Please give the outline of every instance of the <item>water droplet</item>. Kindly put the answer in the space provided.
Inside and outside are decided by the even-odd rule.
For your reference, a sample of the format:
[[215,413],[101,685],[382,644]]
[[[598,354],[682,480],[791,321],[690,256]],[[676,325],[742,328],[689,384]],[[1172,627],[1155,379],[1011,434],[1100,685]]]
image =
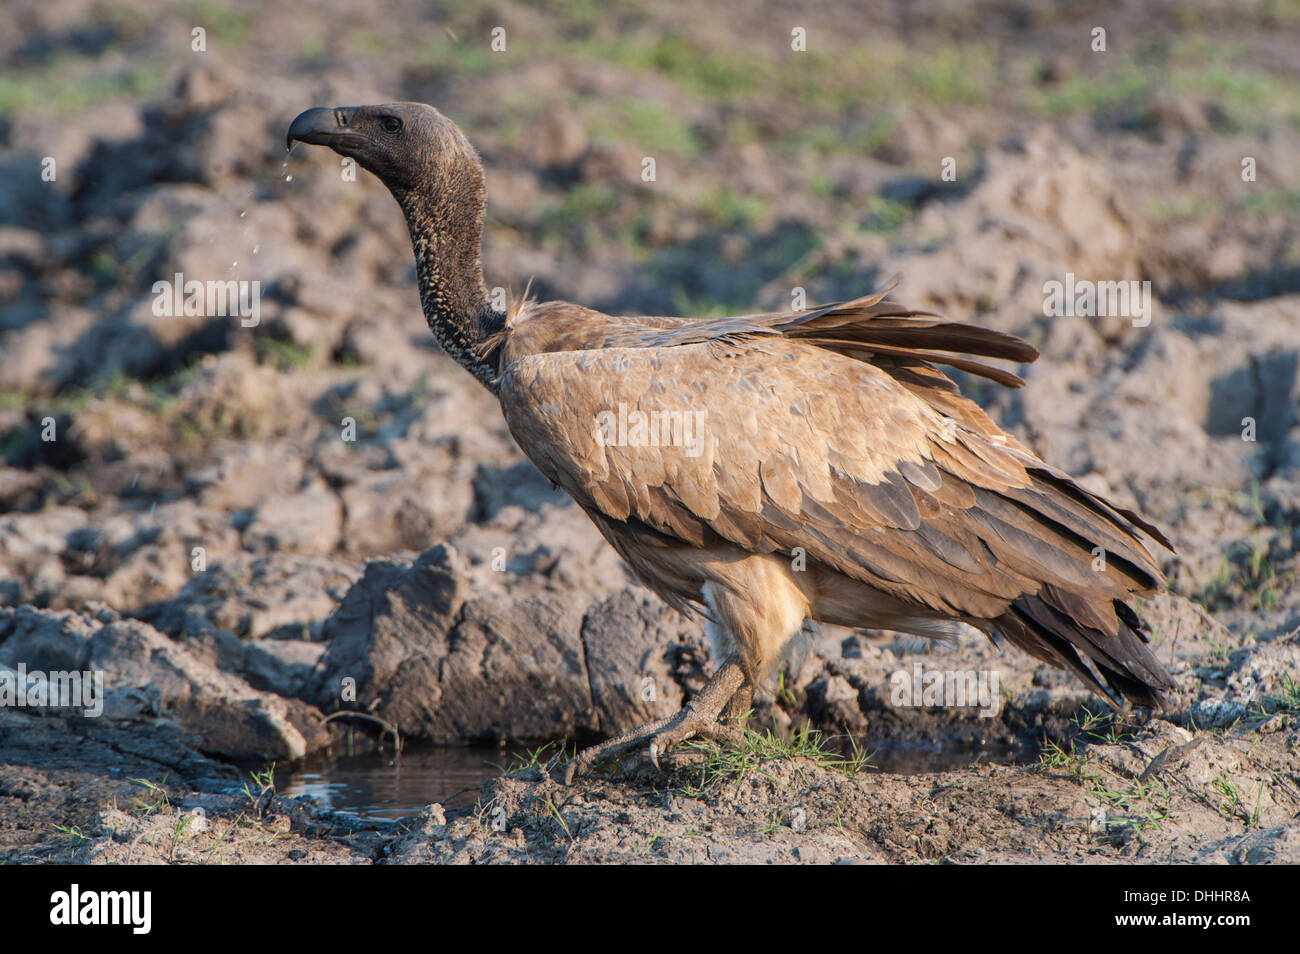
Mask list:
[[239,217],[242,218],[246,217],[247,213],[247,209],[246,209],[239,211]]
[[238,262],[236,259],[229,268],[232,270],[237,266]]
[[294,177],[292,176],[294,175],[286,175],[284,181],[288,182],[292,182]]
[[260,245],[255,245],[252,251],[254,255],[258,254],[260,250]]

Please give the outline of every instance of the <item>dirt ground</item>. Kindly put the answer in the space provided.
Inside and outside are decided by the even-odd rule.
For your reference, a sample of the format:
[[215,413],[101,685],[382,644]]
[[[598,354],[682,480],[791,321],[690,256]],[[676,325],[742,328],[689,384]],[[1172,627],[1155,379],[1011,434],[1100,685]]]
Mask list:
[[[1293,3],[1140,2],[1043,8],[1013,2],[837,4],[497,3],[12,0],[0,45],[0,670],[94,669],[107,676],[104,716],[0,704],[0,860],[116,863],[838,862],[1300,862],[1300,9]],[[427,743],[590,741],[679,707],[711,667],[702,631],[637,586],[591,526],[513,447],[494,401],[436,349],[419,313],[409,241],[396,205],[367,173],[349,179],[330,154],[282,148],[286,124],[304,107],[400,99],[432,102],[458,122],[482,153],[488,177],[487,284],[624,313],[718,315],[860,296],[899,273],[898,301],[1024,336],[1043,353],[1018,392],[958,376],[965,391],[1044,458],[1165,528],[1176,552],[1160,554],[1171,592],[1140,608],[1180,692],[1161,716],[1115,715],[1069,677],[981,641],[940,648],[888,633],[812,632],[756,709],[756,734],[740,752],[684,751],[662,775],[638,766],[565,789],[534,764],[486,784],[472,807],[433,806],[394,827],[276,795],[264,770],[340,744],[340,710],[359,710]],[[1044,284],[1067,279],[1151,282],[1151,319],[1047,316]],[[174,277],[261,282],[258,318],[156,315],[154,283]],[[890,678],[914,668],[999,674],[995,711],[896,704]],[[845,755],[843,736],[875,755],[873,768]]]
[[[655,772],[647,766],[623,776],[564,786],[534,766],[486,783],[473,807],[454,810],[435,804],[399,824],[369,823],[312,805],[311,799],[279,797],[253,777],[232,795],[232,771],[164,746],[145,752],[124,732],[62,741],[36,765],[23,765],[10,743],[0,785],[7,804],[5,834],[49,826],[52,836],[7,851],[6,861],[22,863],[340,863],[344,864],[651,863],[1296,863],[1300,837],[1295,821],[1300,801],[1295,779],[1296,733],[1274,716],[1271,723],[1225,733],[1193,732],[1160,720],[1141,727],[1096,726],[1032,766],[978,765],[954,771],[905,775],[874,772],[834,755],[806,751],[796,743],[759,742],[742,752],[684,750]],[[149,782],[165,766],[172,781]]]

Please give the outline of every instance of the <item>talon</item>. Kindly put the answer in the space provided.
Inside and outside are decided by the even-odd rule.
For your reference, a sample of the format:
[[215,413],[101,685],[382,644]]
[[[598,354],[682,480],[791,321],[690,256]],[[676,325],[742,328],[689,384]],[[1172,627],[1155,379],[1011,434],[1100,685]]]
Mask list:
[[[674,715],[646,724],[586,750],[578,755],[566,766],[563,776],[564,784],[569,785],[599,762],[613,761],[631,750],[646,746],[646,755],[656,771],[662,771],[660,756],[673,746],[695,736],[726,742],[734,742],[744,737],[742,732],[719,723],[718,718],[724,706],[744,682],[745,677],[735,657],[730,657],[719,669],[697,697]],[[748,708],[748,695],[742,700]]]

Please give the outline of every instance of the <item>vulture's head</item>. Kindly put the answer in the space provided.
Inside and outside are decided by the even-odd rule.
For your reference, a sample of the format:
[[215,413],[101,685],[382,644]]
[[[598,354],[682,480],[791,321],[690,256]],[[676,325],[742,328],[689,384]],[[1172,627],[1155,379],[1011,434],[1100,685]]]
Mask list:
[[396,103],[383,105],[307,109],[294,119],[287,132],[286,147],[290,149],[295,141],[328,146],[340,155],[351,158],[378,177],[395,194],[422,191],[437,193],[462,189],[470,182],[481,183],[481,167],[475,150],[455,123],[431,106],[418,103]]

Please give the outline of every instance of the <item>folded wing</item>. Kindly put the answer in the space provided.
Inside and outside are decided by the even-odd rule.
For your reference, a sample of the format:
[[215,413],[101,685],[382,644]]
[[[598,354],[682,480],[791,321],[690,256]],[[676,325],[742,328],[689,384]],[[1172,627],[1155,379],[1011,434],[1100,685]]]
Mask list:
[[[510,430],[541,469],[585,507],[613,521],[637,521],[684,543],[700,546],[722,539],[750,552],[805,552],[809,560],[923,609],[988,625],[1038,657],[1069,668],[1102,692],[1102,684],[1149,705],[1170,680],[1146,648],[1127,600],[1159,587],[1161,574],[1138,536],[1135,518],[1086,492],[1004,434],[929,362],[956,349],[988,357],[1028,356],[1029,346],[995,333],[927,319],[862,314],[874,304],[851,303],[794,316],[741,316],[705,336],[702,323],[644,329],[655,345],[523,354],[503,369],[499,391]],[[632,329],[611,325],[610,337],[636,340]]]

